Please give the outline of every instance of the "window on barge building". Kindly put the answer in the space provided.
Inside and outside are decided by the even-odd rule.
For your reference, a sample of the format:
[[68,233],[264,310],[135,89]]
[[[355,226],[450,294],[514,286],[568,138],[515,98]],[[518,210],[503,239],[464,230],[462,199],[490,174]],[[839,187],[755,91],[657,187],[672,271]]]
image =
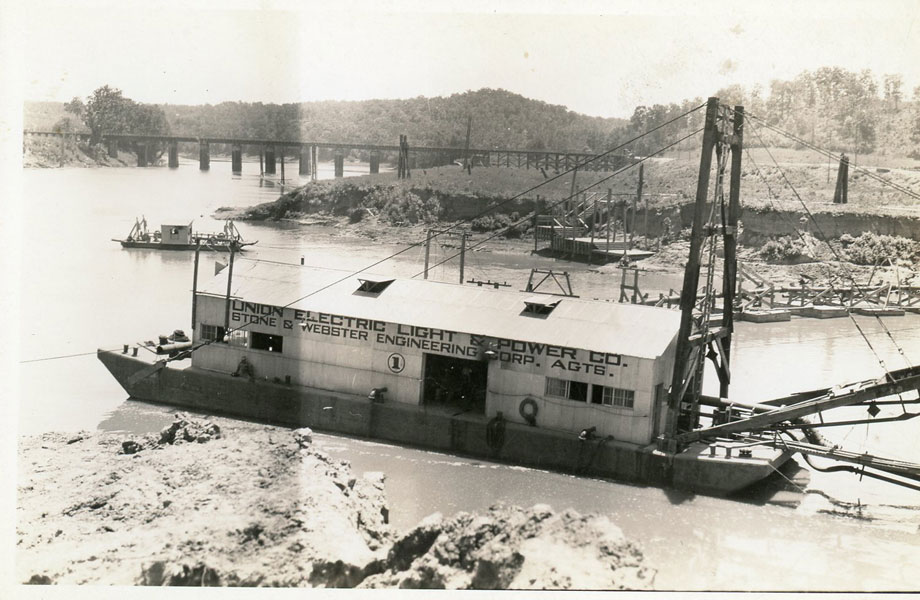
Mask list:
[[250,332],[247,330],[232,330],[230,336],[229,342],[231,346],[245,347],[249,347],[249,336]]
[[592,396],[591,400],[592,404],[597,404],[632,409],[634,406],[634,391],[626,389],[608,387],[606,386],[594,385],[592,389]]
[[586,403],[588,395],[588,384],[581,382],[565,380],[547,377],[546,382],[545,395],[552,396]]
[[258,332],[251,332],[251,348],[254,349],[280,353],[282,352],[283,342],[283,336],[267,334]]
[[215,341],[219,343],[225,343],[226,330],[220,326],[201,324],[201,339]]

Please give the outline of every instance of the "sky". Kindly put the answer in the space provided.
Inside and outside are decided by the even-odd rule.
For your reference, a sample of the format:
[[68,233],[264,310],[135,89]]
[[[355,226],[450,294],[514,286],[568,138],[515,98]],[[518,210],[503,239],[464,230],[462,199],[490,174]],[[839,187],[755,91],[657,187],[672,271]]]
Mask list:
[[285,102],[450,95],[487,87],[504,89],[592,116],[628,117],[638,104],[666,103],[710,95],[732,83],[768,86],[771,79],[790,79],[802,71],[827,66],[903,75],[907,97],[920,81],[920,0],[830,1],[789,2],[778,0],[672,2],[656,0],[553,2],[506,0],[450,2],[403,0],[296,2],[284,0],[86,1],[76,3],[53,0],[0,0],[0,25],[4,26],[3,64],[23,99],[67,102],[74,96],[85,97],[104,83],[118,88],[135,101],[163,104],[212,104],[224,101]]

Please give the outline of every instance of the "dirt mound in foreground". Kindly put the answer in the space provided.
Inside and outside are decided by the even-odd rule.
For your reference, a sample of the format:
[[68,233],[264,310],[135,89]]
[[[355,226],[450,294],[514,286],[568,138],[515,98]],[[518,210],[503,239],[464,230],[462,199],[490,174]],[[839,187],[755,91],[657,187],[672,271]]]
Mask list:
[[476,589],[574,589],[635,590],[651,588],[655,571],[644,566],[642,552],[624,537],[621,531],[605,517],[593,515],[583,516],[573,510],[556,513],[545,504],[527,508],[494,506],[484,515],[460,513],[446,520],[438,514],[429,517],[394,543],[387,557],[384,572],[365,579],[360,587]]
[[[363,579],[365,566],[386,555],[391,535],[381,473],[354,478],[347,463],[335,461],[311,445],[309,430],[291,430],[222,420],[218,438],[212,422],[191,422],[182,415],[148,446],[149,440],[135,441],[107,433],[73,435],[47,434],[22,440],[20,448],[20,481],[17,511],[18,555],[16,577],[19,582],[188,585],[354,586]],[[134,441],[133,453],[125,453],[124,441]]]
[[461,513],[447,520],[436,514],[398,538],[389,526],[383,474],[371,472],[355,478],[347,462],[334,460],[313,445],[310,429],[291,430],[223,419],[198,420],[181,413],[159,434],[136,439],[107,433],[47,434],[21,439],[20,448],[16,578],[21,583],[213,586],[353,587],[612,589],[650,589],[653,571],[643,566],[642,554],[604,517],[579,515],[572,510],[557,514],[542,504],[529,509],[494,507],[485,515]]

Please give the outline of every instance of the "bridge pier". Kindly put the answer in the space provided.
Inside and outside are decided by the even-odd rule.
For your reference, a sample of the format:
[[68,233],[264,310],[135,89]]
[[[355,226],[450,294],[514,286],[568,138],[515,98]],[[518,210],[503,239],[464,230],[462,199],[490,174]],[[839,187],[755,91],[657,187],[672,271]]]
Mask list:
[[118,147],[117,140],[111,139],[107,141],[107,145],[108,155],[111,158],[118,158]]
[[318,149],[315,145],[310,147],[310,158],[311,180],[315,182],[318,178]]
[[199,140],[199,167],[201,171],[209,170],[210,165],[209,144],[208,140]]
[[311,161],[310,159],[311,147],[303,144],[300,148],[299,163],[299,175],[303,176],[311,174]]
[[136,147],[137,165],[139,167],[148,167],[148,144],[145,143]]
[[272,175],[276,174],[276,160],[275,151],[274,147],[270,147],[265,149],[265,171],[264,171],[266,175]]
[[178,157],[178,142],[172,141],[168,143],[168,168],[178,168],[179,164]]
[[344,175],[344,156],[341,150],[336,150],[334,158],[334,178],[342,178]]
[[280,149],[280,154],[281,176],[281,183],[284,184],[285,182],[285,166],[284,153],[284,149],[282,146]]
[[231,153],[232,173],[236,174],[240,174],[242,171],[242,153],[240,143],[232,145]]
[[380,159],[378,151],[373,151],[370,153],[369,164],[370,162],[369,171],[371,174],[375,174],[379,173],[379,165]]

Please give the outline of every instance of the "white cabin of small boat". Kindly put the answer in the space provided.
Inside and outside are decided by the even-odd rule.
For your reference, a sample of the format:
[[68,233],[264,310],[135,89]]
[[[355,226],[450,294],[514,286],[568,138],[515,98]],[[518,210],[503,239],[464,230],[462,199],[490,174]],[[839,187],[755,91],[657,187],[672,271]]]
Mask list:
[[192,223],[184,225],[161,225],[160,238],[161,243],[167,245],[183,245],[194,244],[192,232]]
[[680,315],[675,311],[652,307],[416,280],[360,275],[312,267],[241,261],[234,268],[228,307],[226,268],[196,293],[194,341],[216,340],[192,353],[193,367],[422,407],[427,410],[476,413],[490,419],[500,412],[506,420],[576,433],[591,429],[593,434],[635,444],[649,444],[663,431]]

